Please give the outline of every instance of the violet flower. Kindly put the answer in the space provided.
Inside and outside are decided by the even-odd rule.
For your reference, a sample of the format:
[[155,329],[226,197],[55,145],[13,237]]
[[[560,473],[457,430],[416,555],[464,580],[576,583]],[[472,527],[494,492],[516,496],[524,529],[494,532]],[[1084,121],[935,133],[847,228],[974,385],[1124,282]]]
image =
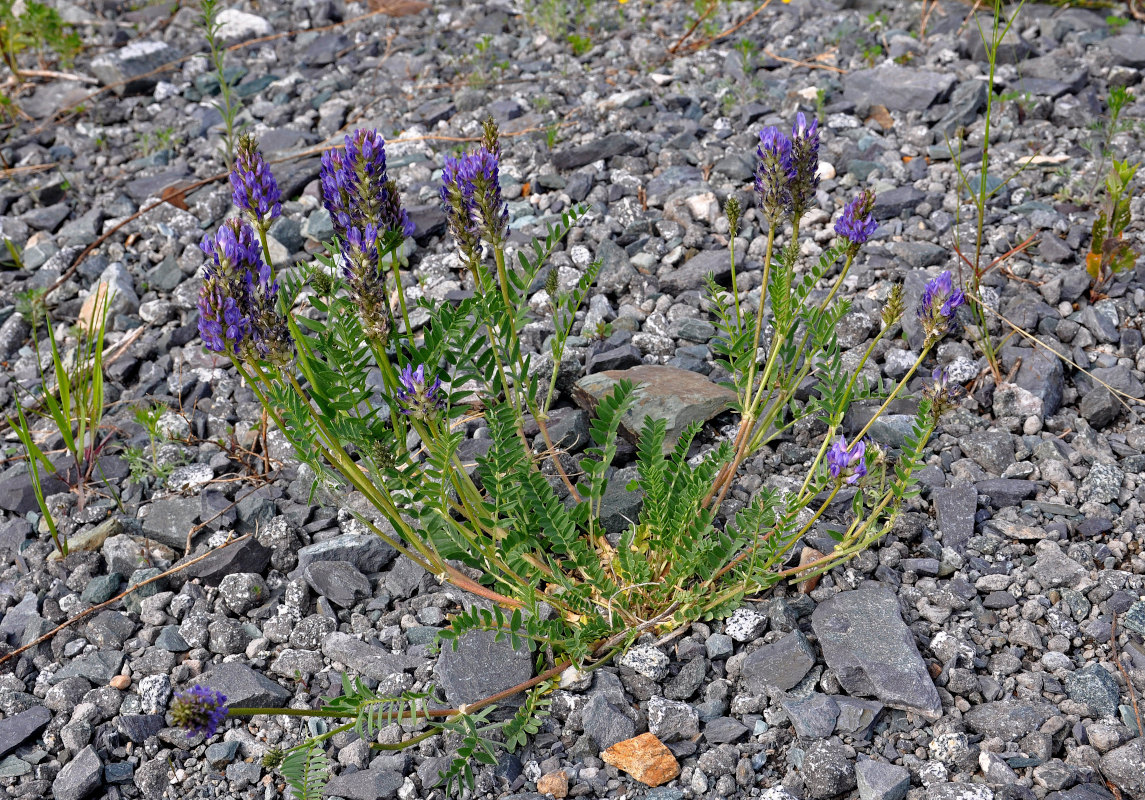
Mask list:
[[836,234],[848,240],[851,248],[856,250],[870,238],[878,228],[878,224],[871,212],[876,196],[868,190],[863,190],[850,202],[846,205],[842,215],[836,222],[834,228]]
[[836,442],[830,447],[826,455],[826,461],[828,469],[832,477],[850,484],[856,483],[859,479],[867,474],[867,470],[864,457],[866,448],[865,440],[860,440],[848,448],[844,437],[840,436]]
[[954,287],[951,272],[946,270],[927,283],[918,310],[918,317],[926,334],[928,339],[937,339],[947,332],[958,308],[966,302],[965,294],[961,290]]
[[932,372],[932,384],[923,389],[923,395],[933,403],[933,413],[938,417],[947,410],[957,406],[963,389],[956,384],[950,382],[948,373],[945,368],[937,367]]
[[397,393],[397,398],[401,406],[401,412],[416,419],[425,421],[444,405],[444,397],[440,392],[441,380],[437,379],[427,385],[425,365],[419,365],[415,371],[412,364],[407,364],[399,375],[399,387]]
[[797,220],[809,209],[819,185],[820,180],[818,174],[820,142],[817,119],[813,118],[809,124],[803,112],[799,112],[793,125],[791,141],[791,158],[794,174],[794,178],[791,184],[792,208],[793,217]]
[[245,359],[264,359],[279,364],[285,364],[293,355],[293,344],[285,321],[277,306],[278,282],[272,280],[269,266],[263,262],[254,231],[246,221],[233,217],[225,221],[214,236],[205,235],[200,246],[207,258],[198,305],[200,314],[198,329],[205,346],[212,352],[225,353]]
[[350,228],[373,224],[380,232],[399,231],[404,236],[411,236],[415,227],[401,206],[396,184],[387,178],[384,139],[374,130],[359,129],[345,136],[343,152],[332,148],[323,154],[319,177],[321,183],[324,206],[330,214],[336,233],[342,238]]
[[393,328],[392,316],[387,299],[384,275],[378,269],[378,228],[370,223],[361,228],[353,227],[346,231],[342,239],[343,272],[348,282],[350,299],[358,309],[367,336],[384,344]]
[[440,194],[447,217],[450,232],[457,246],[462,259],[470,270],[475,270],[481,259],[480,233],[474,209],[475,205],[474,199],[475,187],[472,175],[472,164],[464,155],[459,158],[446,156],[443,171],[443,183]]
[[176,695],[171,705],[171,715],[176,726],[186,729],[188,739],[201,732],[207,740],[214,735],[218,727],[228,715],[225,695],[206,687],[197,684],[190,689]]
[[281,215],[281,193],[268,164],[259,150],[253,137],[244,133],[239,139],[233,168],[230,177],[233,203],[246,214],[256,228],[265,234],[272,220]]
[[756,151],[760,160],[755,177],[755,187],[760,199],[761,207],[773,226],[781,217],[792,214],[792,184],[796,177],[795,164],[793,158],[792,141],[775,127],[769,127],[760,132],[760,144]]

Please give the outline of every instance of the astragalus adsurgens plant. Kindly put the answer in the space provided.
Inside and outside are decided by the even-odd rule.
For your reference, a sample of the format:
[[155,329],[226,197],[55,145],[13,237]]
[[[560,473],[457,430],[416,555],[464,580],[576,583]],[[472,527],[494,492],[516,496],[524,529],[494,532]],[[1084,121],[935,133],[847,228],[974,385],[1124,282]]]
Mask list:
[[[371,737],[382,723],[401,720],[425,726],[407,744],[447,730],[463,741],[446,781],[472,780],[468,759],[492,763],[494,740],[512,748],[534,729],[548,687],[565,669],[590,670],[650,631],[656,633],[729,613],[745,598],[789,579],[804,579],[843,563],[876,541],[892,527],[939,416],[954,400],[941,370],[921,396],[914,428],[900,452],[892,453],[865,438],[874,419],[900,394],[949,327],[964,299],[945,272],[929,284],[916,312],[927,337],[915,364],[894,387],[870,386],[858,378],[881,338],[896,333],[905,303],[897,288],[886,302],[880,332],[853,368],[846,369],[834,329],[851,304],[835,297],[860,248],[876,230],[871,193],[859,192],[834,225],[838,242],[806,270],[797,269],[801,221],[814,200],[818,181],[819,128],[799,114],[790,135],[773,127],[761,132],[755,188],[769,230],[759,294],[739,292],[733,247],[743,212],[733,197],[726,206],[733,246],[730,290],[708,281],[718,332],[712,345],[737,394],[738,429],[734,438],[696,454],[697,423],[666,450],[666,421],[646,417],[637,446],[637,482],[644,497],[639,515],[619,537],[607,535],[599,517],[622,420],[641,389],[624,381],[598,404],[580,474],[568,474],[546,430],[557,376],[541,378],[519,335],[530,318],[529,288],[544,284],[553,328],[548,354],[557,365],[600,265],[592,264],[572,291],[560,293],[554,274],[540,281],[546,260],[585,209],[573,208],[543,239],[509,257],[508,212],[501,189],[498,132],[490,121],[476,150],[445,161],[440,192],[461,267],[472,282],[473,295],[456,303],[419,300],[425,325],[412,326],[398,269],[398,248],[412,229],[386,168],[384,143],[376,132],[357,130],[324,157],[320,183],[337,236],[302,279],[276,273],[265,240],[267,221],[280,213],[278,188],[252,142],[240,145],[232,185],[243,218],[228,220],[202,246],[208,257],[200,303],[202,340],[208,349],[227,356],[321,483],[358,491],[381,513],[384,523],[359,514],[362,523],[416,564],[480,598],[439,635],[446,648],[470,630],[494,630],[536,651],[539,672],[520,711],[509,720],[492,721],[489,701],[457,709],[431,709],[432,689],[393,698],[378,697],[359,682],[344,680],[343,694],[310,711],[231,709],[231,713],[300,713],[349,719],[344,725],[273,758],[300,794],[322,773],[321,740],[350,726]],[[797,424],[812,424],[821,442],[797,491],[765,486],[732,519],[721,518],[720,506],[746,459]],[[831,552],[796,562],[794,547],[841,495],[849,499]],[[466,423],[480,414],[488,427],[492,444],[473,469],[458,456]],[[854,399],[884,401],[870,422],[844,436],[848,408]],[[545,446],[532,448],[524,431],[535,422]],[[811,303],[812,289],[830,278],[829,294]],[[366,381],[375,366],[382,376],[380,389]]]

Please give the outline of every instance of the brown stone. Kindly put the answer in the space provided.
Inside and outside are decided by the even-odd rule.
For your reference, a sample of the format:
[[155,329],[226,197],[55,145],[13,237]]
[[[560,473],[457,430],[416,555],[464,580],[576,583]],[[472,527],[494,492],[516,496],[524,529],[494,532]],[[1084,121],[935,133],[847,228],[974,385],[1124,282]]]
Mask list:
[[619,381],[626,380],[637,384],[634,403],[622,419],[622,433],[634,440],[638,436],[646,417],[668,421],[663,452],[668,453],[674,446],[685,427],[694,422],[704,422],[730,408],[737,396],[732,390],[718,385],[701,374],[673,367],[654,365],[642,365],[623,370],[611,370],[589,375],[578,381],[573,390],[574,398],[579,405],[591,411],[602,398],[612,393]]
[[620,742],[601,752],[600,756],[603,761],[629,773],[637,780],[651,787],[659,786],[675,778],[680,772],[679,764],[669,749],[654,734],[646,733],[636,737]]
[[568,776],[564,770],[558,770],[547,774],[543,776],[538,780],[537,787],[539,793],[551,795],[559,800],[568,796]]
[[129,688],[131,681],[130,677],[125,675],[116,675],[109,681],[109,685],[117,690],[124,691]]

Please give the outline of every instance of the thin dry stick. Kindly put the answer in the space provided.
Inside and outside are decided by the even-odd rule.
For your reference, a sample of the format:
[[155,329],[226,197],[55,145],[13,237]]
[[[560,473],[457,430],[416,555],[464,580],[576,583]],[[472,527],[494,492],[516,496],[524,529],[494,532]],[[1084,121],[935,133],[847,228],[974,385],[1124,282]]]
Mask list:
[[1132,681],[1119,657],[1117,646],[1117,616],[1115,613],[1112,618],[1110,643],[1112,656],[1125,681],[1130,693],[1132,705],[1137,722],[1138,729],[1141,736],[1145,736],[1145,732],[1140,711],[1138,707],[1134,686]]
[[764,0],[753,12],[743,19],[723,31],[708,39],[693,44],[689,46],[689,50],[695,50],[717,41],[730,35],[754,18],[766,8],[770,5],[771,0]]
[[[694,21],[691,25],[668,50],[669,54],[675,54],[681,45],[691,36],[701,23],[715,12],[719,6],[718,2],[712,2],[709,0],[709,4],[705,12]],[[765,0],[765,5],[771,0]]]
[[52,70],[28,69],[20,69],[21,76],[25,76],[76,81],[91,84],[99,84],[98,79],[90,76],[72,73],[62,72]]
[[24,652],[47,641],[66,628],[102,609],[124,598],[139,589],[152,583],[163,579],[197,563],[226,548],[250,538],[250,534],[245,535],[228,541],[204,554],[184,563],[176,565],[166,571],[145,580],[129,588],[117,596],[83,611],[70,618],[50,631],[31,642],[7,654],[0,658],[0,666]]

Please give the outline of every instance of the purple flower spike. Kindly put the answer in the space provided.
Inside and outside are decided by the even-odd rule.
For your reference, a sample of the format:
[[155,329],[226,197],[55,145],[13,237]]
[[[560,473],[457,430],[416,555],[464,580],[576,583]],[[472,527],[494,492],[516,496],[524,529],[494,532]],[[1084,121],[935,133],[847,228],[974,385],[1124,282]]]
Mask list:
[[293,346],[286,323],[277,306],[278,283],[271,280],[270,267],[263,262],[253,229],[243,220],[233,218],[224,222],[213,237],[205,236],[200,246],[208,258],[198,304],[200,315],[198,329],[205,345],[210,351],[234,355],[244,359],[264,359],[281,364],[292,358]]
[[195,685],[190,689],[176,695],[171,706],[171,714],[176,726],[186,728],[188,739],[201,732],[207,740],[214,735],[218,727],[228,715],[228,709],[226,705],[226,698],[223,694],[200,685]]
[[255,227],[265,233],[271,221],[281,215],[281,194],[268,164],[259,150],[253,137],[243,134],[239,140],[235,160],[230,179],[233,191],[232,198],[235,206],[243,210]]
[[794,176],[791,187],[793,216],[798,219],[808,210],[818,188],[820,180],[818,174],[820,142],[817,119],[812,118],[809,124],[804,114],[800,111],[797,115],[792,131],[791,154]]
[[474,201],[475,189],[472,160],[464,154],[459,158],[446,156],[443,171],[443,183],[440,194],[447,217],[450,231],[462,258],[468,268],[475,269],[480,262],[480,235]]
[[416,370],[408,363],[399,375],[400,386],[397,393],[397,398],[402,407],[401,412],[416,419],[425,421],[444,405],[444,398],[439,392],[442,380],[436,378],[428,387],[426,383],[425,364],[419,365]]
[[849,484],[853,484],[868,473],[864,459],[865,453],[865,440],[860,440],[848,448],[844,437],[840,436],[827,452],[826,461],[831,476],[837,480],[842,480]]
[[878,228],[878,224],[871,212],[875,198],[874,194],[868,190],[863,190],[849,203],[845,207],[843,214],[835,223],[835,231],[837,235],[849,240],[852,248],[856,249],[867,241]]
[[358,129],[344,138],[345,147],[344,151],[330,150],[323,154],[320,176],[324,206],[330,214],[336,233],[343,238],[350,228],[374,225],[380,232],[399,231],[406,237],[413,233],[413,225],[401,204],[396,184],[387,178],[384,139],[374,130]]
[[760,162],[755,175],[755,187],[760,199],[761,206],[773,226],[783,216],[791,214],[793,200],[792,185],[796,178],[795,163],[793,159],[793,142],[775,127],[769,127],[760,132],[760,144],[756,152]]
[[926,334],[929,339],[938,339],[947,332],[958,308],[966,302],[965,294],[961,290],[954,287],[951,272],[946,270],[926,284],[921,302],[918,309],[918,317]]

